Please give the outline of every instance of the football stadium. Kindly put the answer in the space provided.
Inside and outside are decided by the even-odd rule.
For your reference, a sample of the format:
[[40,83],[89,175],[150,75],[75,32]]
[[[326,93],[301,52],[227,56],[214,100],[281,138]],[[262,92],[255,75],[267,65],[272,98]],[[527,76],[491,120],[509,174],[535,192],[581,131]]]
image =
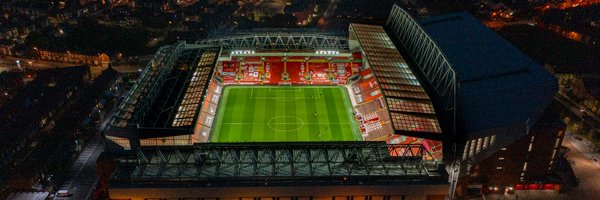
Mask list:
[[182,42],[161,47],[141,73],[136,83],[121,102],[106,134],[106,152],[118,161],[109,181],[110,199],[271,199],[307,200],[318,199],[381,199],[452,199],[458,187],[465,191],[468,186],[457,183],[474,164],[528,134],[551,100],[556,88],[555,79],[537,64],[468,14],[458,13],[418,20],[398,6],[394,6],[386,26],[351,23],[345,36],[322,33],[279,31],[214,36],[191,43]]
[[[121,164],[114,176],[114,185],[122,180],[148,184],[165,179],[186,180],[177,183],[204,187],[208,185],[221,187],[231,184],[243,186],[269,185],[277,186],[351,183],[404,184],[408,182],[438,182],[433,187],[442,190],[446,189],[444,173],[440,171],[443,156],[441,130],[432,102],[422,86],[381,26],[351,24],[351,38],[330,35],[281,33],[226,36],[199,41],[194,44],[181,43],[163,47],[158,51],[126,98],[106,135],[109,149],[115,152],[133,152],[139,165]],[[223,189],[212,195],[222,196]]]
[[[380,26],[352,24],[350,28],[355,37],[357,44],[343,37],[322,35],[244,35],[204,40],[194,44],[182,43],[161,48],[140,77],[140,83],[133,88],[124,106],[132,108],[121,110],[113,122],[113,132],[122,131],[127,134],[128,125],[136,124],[139,135],[139,144],[134,140],[114,134],[107,137],[125,150],[129,150],[133,147],[191,145],[202,143],[302,142],[381,141],[390,144],[421,144],[436,159],[441,158],[442,141],[415,137],[413,133],[440,134],[441,130],[430,98],[398,51],[389,47],[394,45],[389,37],[380,35],[386,31]],[[161,98],[145,95],[140,98],[134,98],[138,91],[156,95]],[[149,108],[138,108],[145,105]]]

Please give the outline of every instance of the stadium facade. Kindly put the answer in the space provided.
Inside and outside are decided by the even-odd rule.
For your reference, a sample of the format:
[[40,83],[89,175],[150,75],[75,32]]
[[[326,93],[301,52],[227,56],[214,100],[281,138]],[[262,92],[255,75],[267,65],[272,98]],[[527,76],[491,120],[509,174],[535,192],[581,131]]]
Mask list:
[[[550,103],[557,88],[555,79],[529,58],[464,12],[417,21],[400,7],[395,5],[386,26],[350,24],[348,38],[316,34],[268,33],[229,36],[198,41],[194,44],[180,43],[160,48],[119,108],[106,135],[108,149],[115,155],[123,155],[110,181],[109,195],[113,199],[158,199],[165,198],[206,199],[333,199],[444,199],[453,197],[460,177],[465,177],[473,164],[485,159],[530,133]],[[362,141],[323,141],[323,134],[342,134],[335,127],[337,115],[323,117],[318,109],[298,110],[286,108],[274,110],[278,102],[295,101],[308,105],[321,100],[319,92],[289,99],[289,92],[279,96],[258,96],[266,99],[261,111],[268,114],[254,114],[251,122],[215,123],[220,117],[218,111],[229,104],[222,88],[224,87],[268,85],[297,90],[295,86],[337,86],[345,88],[351,102],[351,112],[354,119]],[[292,134],[304,132],[318,135],[317,141],[281,141],[266,143],[259,139],[247,141],[225,141],[212,139],[215,129],[221,134],[230,134],[222,127],[242,124],[239,130],[262,133]],[[273,127],[272,119],[286,119],[278,124],[285,129]],[[279,112],[287,113],[282,117],[267,115]],[[252,92],[247,98],[256,98]]]

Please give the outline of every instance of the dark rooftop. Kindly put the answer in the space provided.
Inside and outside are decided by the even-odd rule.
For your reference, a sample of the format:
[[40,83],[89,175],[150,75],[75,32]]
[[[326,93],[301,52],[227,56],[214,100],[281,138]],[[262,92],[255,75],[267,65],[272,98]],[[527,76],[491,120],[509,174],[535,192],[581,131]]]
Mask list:
[[515,125],[521,123],[529,123],[529,119],[533,116],[536,111],[542,109],[548,102],[557,90],[557,80],[542,67],[518,49],[491,30],[484,26],[473,16],[465,12],[461,12],[422,19],[419,23],[442,50],[456,73],[460,88],[460,100],[466,125],[466,131],[473,132]]

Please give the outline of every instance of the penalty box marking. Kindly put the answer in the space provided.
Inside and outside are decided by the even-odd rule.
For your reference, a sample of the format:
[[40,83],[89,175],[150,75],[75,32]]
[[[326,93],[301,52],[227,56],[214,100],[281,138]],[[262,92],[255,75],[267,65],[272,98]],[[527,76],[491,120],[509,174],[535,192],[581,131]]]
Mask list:
[[[313,95],[313,97],[312,98],[304,97],[296,97],[292,98],[286,97],[272,97],[268,96],[260,97],[254,96],[253,92],[254,88],[251,88],[250,100],[251,99],[262,100],[266,100],[285,101],[306,100],[309,99],[321,99],[321,95]],[[288,91],[301,92],[303,88],[295,88],[297,89],[289,90],[281,90],[284,91]],[[317,90],[317,94],[321,94],[320,88],[316,88]],[[270,92],[272,88],[268,88]],[[279,90],[281,89],[276,89]]]
[[[233,122],[223,123],[221,124],[234,125],[265,125],[265,124],[271,129],[275,131],[285,132],[296,131],[300,130],[301,129],[306,125],[331,125],[335,124],[340,125],[350,125],[350,123],[307,123],[298,117],[294,116],[276,116],[264,123],[252,122]],[[299,127],[292,129],[287,130],[275,128],[271,125],[300,125]],[[299,122],[300,123],[280,122],[271,122],[274,120],[279,118],[292,118]]]

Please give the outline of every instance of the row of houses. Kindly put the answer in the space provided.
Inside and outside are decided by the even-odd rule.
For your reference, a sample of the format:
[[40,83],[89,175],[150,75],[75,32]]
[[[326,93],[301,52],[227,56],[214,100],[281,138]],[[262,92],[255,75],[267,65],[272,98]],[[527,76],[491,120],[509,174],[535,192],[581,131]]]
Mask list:
[[35,78],[22,89],[18,93],[12,100],[0,108],[0,119],[3,123],[0,126],[0,167],[0,182],[4,184],[11,170],[18,167],[24,156],[29,152],[28,150],[35,147],[42,132],[51,129],[55,124],[56,117],[63,115],[66,107],[72,103],[76,96],[87,84],[90,79],[90,72],[89,67],[75,67],[71,68],[62,68],[43,70],[38,72]]
[[3,122],[0,127],[0,198],[12,191],[31,191],[49,184],[54,184],[60,181],[61,175],[77,155],[78,150],[92,134],[97,133],[97,129],[106,105],[111,103],[113,98],[118,92],[117,81],[118,73],[110,68],[103,71],[101,75],[93,79],[88,66],[77,66],[79,67],[57,68],[38,71],[33,80],[28,83],[9,101],[5,105],[0,107],[0,118]]
[[118,93],[117,80],[118,76],[117,72],[109,68],[100,75],[79,94],[77,99],[64,111],[68,114],[61,117],[56,120],[56,125],[44,135],[43,144],[39,144],[24,160],[20,166],[8,178],[9,185],[13,191],[31,191],[33,188],[54,186],[62,182],[71,163],[77,156],[84,143],[93,135],[98,133],[98,127],[102,117],[99,113],[111,109],[104,106],[111,104],[113,97]]

